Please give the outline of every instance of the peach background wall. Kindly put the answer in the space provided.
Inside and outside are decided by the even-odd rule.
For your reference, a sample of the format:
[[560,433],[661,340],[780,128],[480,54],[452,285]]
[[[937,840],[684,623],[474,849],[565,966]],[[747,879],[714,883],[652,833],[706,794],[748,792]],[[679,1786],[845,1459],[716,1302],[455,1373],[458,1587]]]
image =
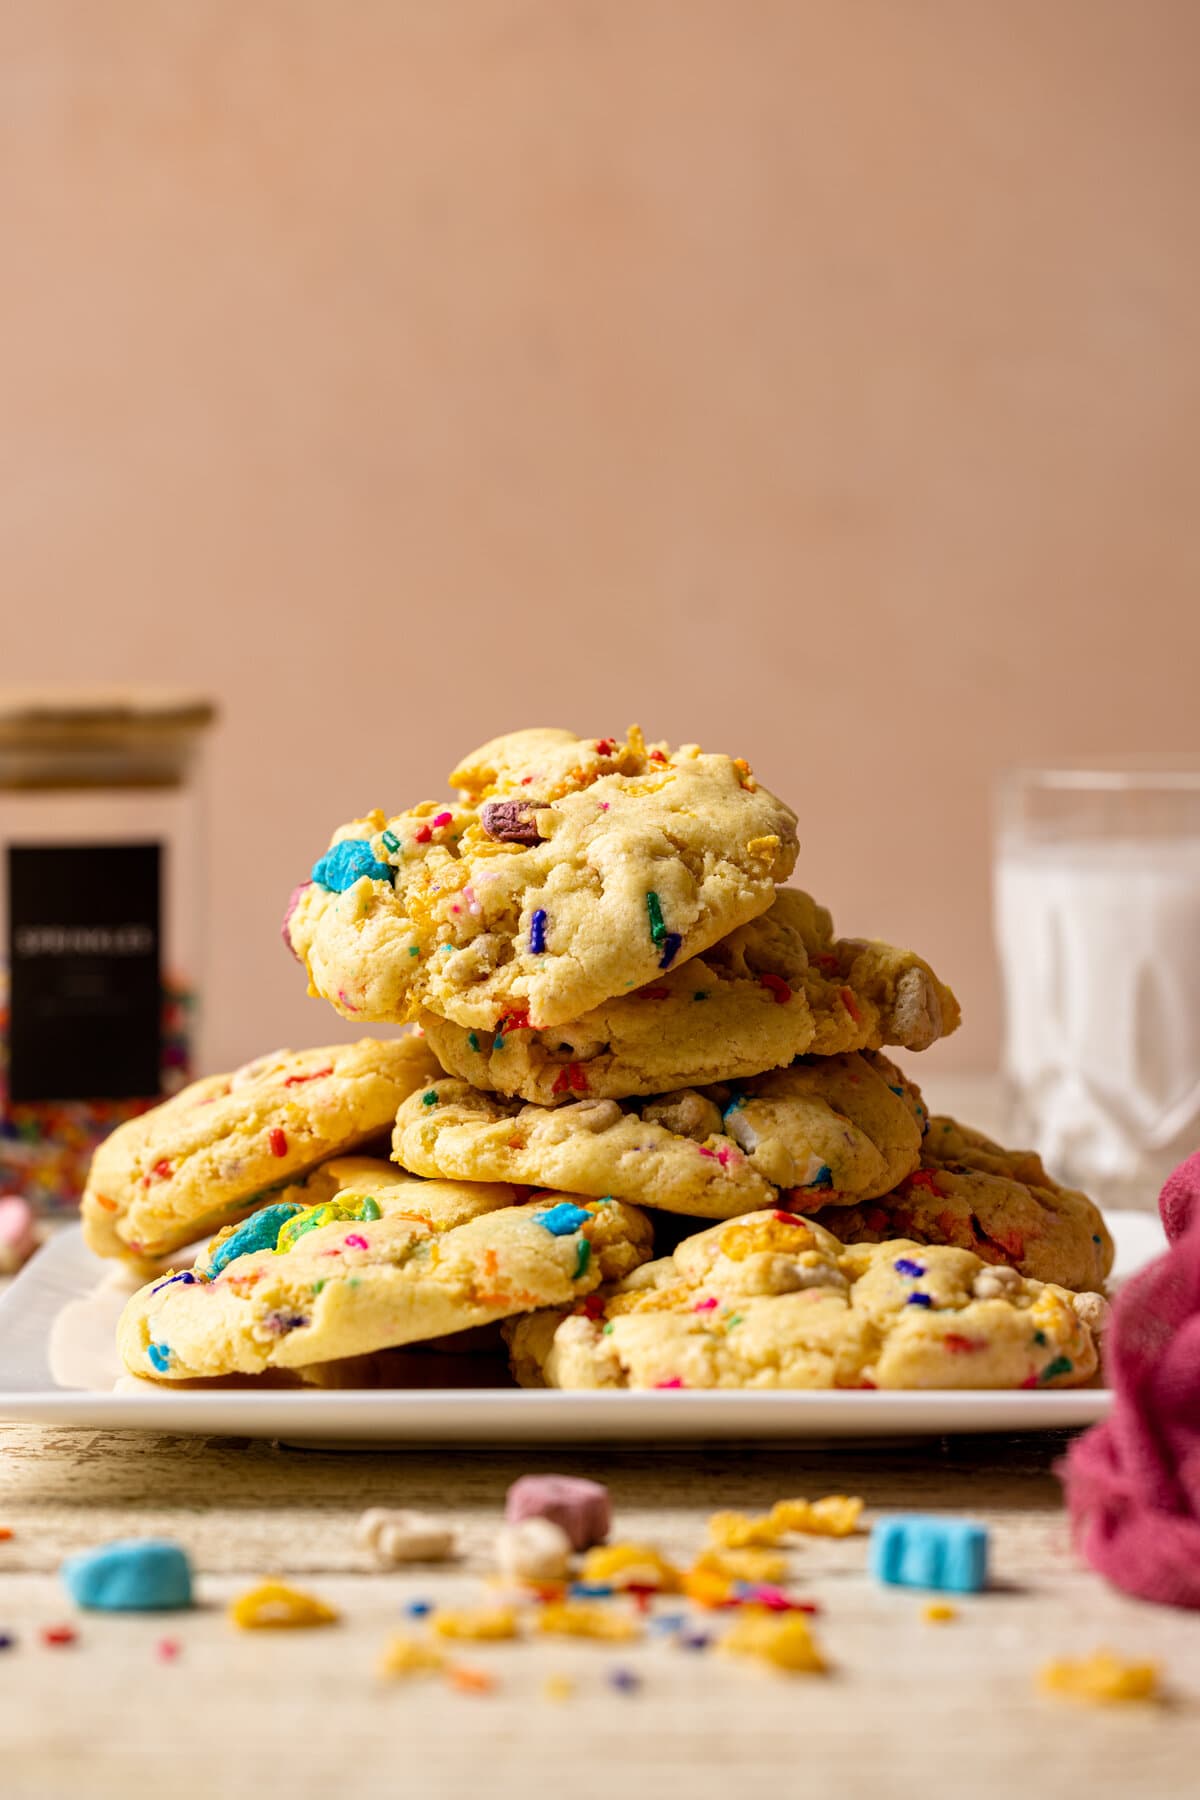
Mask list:
[[845,930],[884,933],[922,948],[961,989],[968,1025],[932,1058],[978,1068],[994,1058],[998,1016],[988,911],[988,786],[999,765],[1077,750],[1198,744],[1200,7],[1187,0],[84,0],[0,0],[0,529],[6,681],[146,679],[191,684],[219,695],[227,715],[213,755],[211,1059],[337,1034],[274,935],[285,895],[344,816],[433,794],[458,751],[516,722],[704,738],[744,754],[799,807],[804,847],[797,877],[831,903]]

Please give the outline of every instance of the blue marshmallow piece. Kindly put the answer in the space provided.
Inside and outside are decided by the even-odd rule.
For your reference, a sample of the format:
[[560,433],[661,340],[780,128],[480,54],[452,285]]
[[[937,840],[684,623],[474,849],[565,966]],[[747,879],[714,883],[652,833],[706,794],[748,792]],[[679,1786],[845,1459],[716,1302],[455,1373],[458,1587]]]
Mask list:
[[567,1202],[560,1202],[548,1210],[534,1214],[535,1220],[555,1236],[571,1235],[587,1222],[590,1216],[587,1210]]
[[989,1540],[987,1527],[964,1520],[912,1514],[884,1516],[876,1523],[869,1544],[869,1568],[876,1578],[884,1584],[961,1593],[979,1592],[987,1585]]
[[183,1547],[170,1539],[143,1538],[114,1541],[96,1550],[78,1554],[63,1562],[61,1573],[70,1598],[82,1609],[119,1612],[181,1610],[193,1605],[190,1562]]
[[204,1273],[211,1278],[219,1274],[229,1263],[245,1254],[262,1250],[274,1250],[284,1223],[304,1209],[298,1202],[278,1202],[260,1209],[240,1224],[232,1234],[221,1242],[213,1252]]
[[369,840],[348,839],[337,843],[312,866],[312,880],[330,891],[343,892],[363,877],[391,882],[394,875],[391,865],[376,860]]

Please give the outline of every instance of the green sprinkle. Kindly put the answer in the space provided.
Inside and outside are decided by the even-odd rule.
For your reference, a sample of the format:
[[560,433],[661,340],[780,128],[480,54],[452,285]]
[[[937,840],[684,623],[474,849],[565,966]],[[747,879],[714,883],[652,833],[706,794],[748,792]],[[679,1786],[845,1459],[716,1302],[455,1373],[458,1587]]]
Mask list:
[[479,1053],[479,1040],[476,1032],[472,1031],[468,1035],[468,1044],[470,1049],[474,1052]]
[[601,1335],[610,1335],[614,1329],[614,1325],[611,1321],[603,1325]]
[[311,1293],[315,1296],[321,1292],[326,1284],[326,1278],[322,1278],[314,1283],[311,1288]]
[[408,954],[412,957],[418,957],[420,953],[418,946],[410,946]]
[[401,840],[389,829],[382,832],[382,841],[386,849],[391,853],[395,853],[401,849]]
[[729,1330],[733,1328],[737,1325],[742,1322],[742,1315],[739,1313],[730,1318],[726,1323],[726,1329]]
[[1073,1369],[1073,1364],[1069,1358],[1059,1355],[1041,1371],[1040,1381],[1046,1382],[1059,1376],[1071,1373]]
[[379,1220],[382,1216],[380,1207],[374,1197],[363,1197],[361,1217],[363,1222],[373,1222]]
[[356,1289],[360,1285],[360,1281],[358,1277],[350,1277],[347,1282],[347,1286],[352,1289]]
[[693,995],[693,1001],[698,1002],[707,1000],[710,996],[708,990],[696,990]]
[[580,1279],[586,1271],[590,1260],[591,1247],[587,1237],[581,1237],[578,1245],[576,1266],[572,1278],[576,1280]]
[[609,1195],[605,1195],[595,1202],[595,1204],[612,1204],[614,1196]]
[[437,1104],[438,1098],[436,1091],[431,1090],[422,1095],[422,1104],[426,1106],[432,1106]]
[[646,901],[652,941],[657,945],[663,944],[666,936],[666,928],[663,917],[660,899],[656,891],[648,891]]
[[1047,1342],[1045,1333],[1041,1330],[1037,1330],[1034,1335],[1034,1343],[1041,1346],[1045,1346]]

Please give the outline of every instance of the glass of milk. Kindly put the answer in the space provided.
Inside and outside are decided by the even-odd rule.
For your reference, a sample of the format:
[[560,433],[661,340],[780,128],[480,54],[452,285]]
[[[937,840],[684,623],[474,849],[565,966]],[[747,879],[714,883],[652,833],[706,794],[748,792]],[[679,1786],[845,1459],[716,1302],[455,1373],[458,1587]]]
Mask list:
[[1200,1144],[1200,755],[1012,771],[999,784],[994,902],[1006,1000],[1005,1071],[1011,1089],[1014,1136],[1038,1149],[1053,1175],[1110,1205],[1153,1207],[1163,1178]]

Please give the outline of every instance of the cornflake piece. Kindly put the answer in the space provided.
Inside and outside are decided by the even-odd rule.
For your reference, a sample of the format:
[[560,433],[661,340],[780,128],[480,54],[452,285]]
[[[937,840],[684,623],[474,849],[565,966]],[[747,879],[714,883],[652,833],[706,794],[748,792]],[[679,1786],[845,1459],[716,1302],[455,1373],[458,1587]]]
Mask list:
[[500,1528],[495,1543],[496,1562],[502,1574],[532,1583],[555,1583],[564,1581],[569,1571],[571,1551],[570,1541],[562,1527],[549,1518],[531,1517]]
[[633,1641],[642,1635],[642,1628],[636,1620],[625,1614],[611,1610],[602,1605],[567,1601],[545,1605],[536,1615],[536,1629],[544,1634],[589,1638],[613,1642]]
[[510,1525],[530,1517],[545,1517],[564,1529],[574,1551],[582,1551],[604,1542],[611,1527],[611,1504],[607,1488],[595,1481],[565,1475],[545,1474],[523,1476],[509,1488],[506,1499],[505,1518]]
[[770,1550],[749,1547],[723,1550],[708,1549],[699,1553],[689,1573],[718,1576],[728,1581],[741,1581],[775,1583],[785,1579],[789,1570],[785,1555]]
[[359,1546],[370,1551],[381,1561],[392,1563],[445,1560],[455,1553],[457,1536],[455,1528],[430,1515],[415,1511],[372,1508],[362,1513],[356,1528],[356,1541]]
[[923,1607],[921,1615],[924,1622],[935,1624],[952,1622],[958,1619],[959,1615],[958,1609],[950,1603],[942,1602],[929,1602]]
[[771,1547],[777,1544],[782,1533],[769,1515],[754,1517],[734,1511],[723,1511],[711,1515],[708,1522],[709,1545],[719,1549],[741,1549],[755,1547]]
[[1043,1691],[1062,1697],[1102,1704],[1111,1704],[1132,1701],[1155,1701],[1161,1698],[1160,1683],[1160,1666],[1155,1662],[1125,1662],[1104,1647],[1079,1660],[1062,1659],[1049,1662],[1039,1671],[1038,1684]]
[[432,1622],[433,1631],[443,1637],[463,1640],[494,1641],[516,1638],[519,1634],[515,1609],[505,1607],[481,1607],[441,1612],[434,1615]]
[[811,1503],[802,1498],[786,1499],[775,1503],[768,1518],[782,1534],[795,1533],[841,1537],[853,1534],[858,1528],[865,1503],[860,1496],[830,1495]]
[[737,1623],[721,1640],[721,1648],[735,1654],[756,1656],[789,1673],[824,1673],[828,1665],[814,1642],[804,1615],[799,1613],[774,1614],[754,1607],[745,1607],[740,1614]]
[[680,1571],[651,1546],[634,1543],[620,1543],[591,1549],[583,1561],[583,1579],[588,1582],[610,1583],[617,1588],[648,1588],[666,1592],[678,1591],[680,1584]]
[[378,1664],[378,1671],[381,1676],[391,1678],[403,1678],[439,1671],[445,1666],[445,1654],[440,1648],[415,1638],[397,1635],[388,1642]]
[[340,1614],[315,1597],[277,1581],[268,1580],[238,1597],[229,1608],[230,1620],[240,1629],[284,1629],[323,1626],[337,1622]]

